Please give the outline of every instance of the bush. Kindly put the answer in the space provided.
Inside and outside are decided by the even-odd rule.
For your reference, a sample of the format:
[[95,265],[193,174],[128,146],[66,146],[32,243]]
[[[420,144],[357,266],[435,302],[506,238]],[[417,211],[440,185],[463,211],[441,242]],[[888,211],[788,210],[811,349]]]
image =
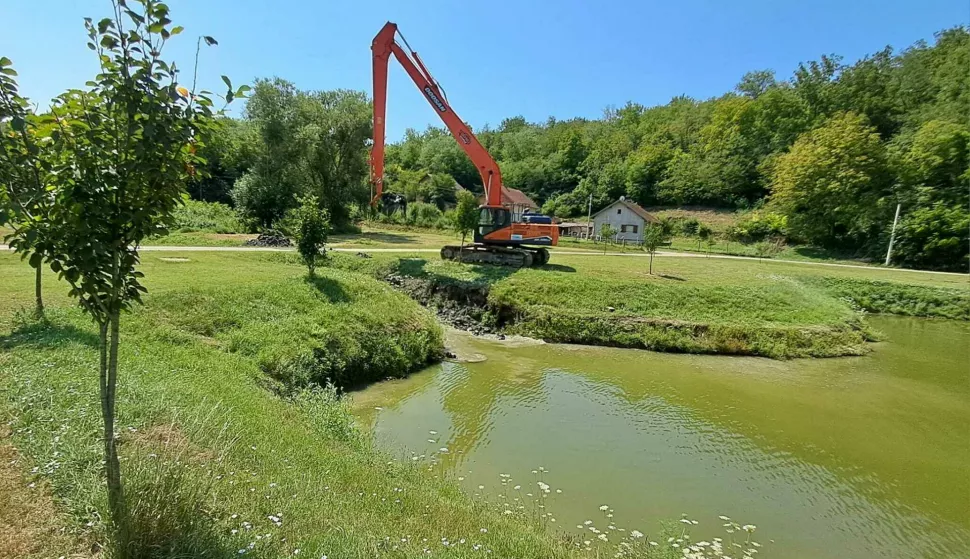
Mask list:
[[970,255],[970,216],[964,207],[947,208],[944,204],[937,204],[930,208],[919,208],[901,219],[893,252],[893,262],[902,266],[923,269],[934,269],[958,272],[967,272]]
[[174,218],[173,231],[184,232],[198,231],[216,233],[240,233],[246,231],[237,212],[228,205],[216,202],[203,202],[190,199],[186,196],[184,200],[184,205],[178,207],[173,213]]
[[435,205],[423,202],[412,202],[407,209],[407,223],[414,226],[430,228],[436,227],[443,214]]
[[757,210],[749,213],[728,231],[729,238],[736,241],[745,242],[759,242],[771,237],[787,237],[787,217],[778,213],[761,210]]
[[695,218],[686,218],[679,223],[680,233],[685,236],[695,236],[698,232],[700,226],[700,222]]

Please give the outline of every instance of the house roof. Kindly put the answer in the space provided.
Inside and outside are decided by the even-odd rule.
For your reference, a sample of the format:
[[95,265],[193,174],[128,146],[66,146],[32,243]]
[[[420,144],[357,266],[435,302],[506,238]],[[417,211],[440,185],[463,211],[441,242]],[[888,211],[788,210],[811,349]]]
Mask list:
[[[538,208],[539,206],[534,201],[521,191],[516,189],[503,187],[501,201],[502,205],[513,205],[524,206],[530,208]],[[484,200],[484,195],[479,198]]]
[[532,208],[536,208],[539,206],[522,191],[515,189],[503,187],[502,198],[502,202],[515,205],[523,205]]
[[624,199],[620,199],[597,212],[592,217],[594,218],[604,212],[614,207],[618,204],[622,204],[647,222],[652,223],[659,221],[656,217],[645,210],[640,206],[634,202]]

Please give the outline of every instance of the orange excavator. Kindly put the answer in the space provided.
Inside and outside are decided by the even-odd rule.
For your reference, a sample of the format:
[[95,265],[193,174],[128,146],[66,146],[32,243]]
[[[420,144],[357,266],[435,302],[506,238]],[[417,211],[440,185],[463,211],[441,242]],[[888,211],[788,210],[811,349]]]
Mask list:
[[[504,188],[500,170],[497,163],[480,143],[470,129],[451,107],[441,87],[434,79],[418,55],[399,32],[396,24],[387,22],[372,41],[373,60],[374,116],[374,143],[371,153],[371,179],[374,189],[372,204],[376,206],[384,194],[383,189],[386,101],[388,63],[392,54],[404,68],[480,173],[485,193],[485,203],[479,207],[479,221],[474,233],[474,243],[466,246],[446,246],[441,249],[442,259],[523,267],[546,264],[549,259],[549,251],[544,247],[558,244],[558,227],[547,217],[536,214],[514,215],[510,208],[502,204]],[[397,43],[397,36],[407,46],[407,50]]]

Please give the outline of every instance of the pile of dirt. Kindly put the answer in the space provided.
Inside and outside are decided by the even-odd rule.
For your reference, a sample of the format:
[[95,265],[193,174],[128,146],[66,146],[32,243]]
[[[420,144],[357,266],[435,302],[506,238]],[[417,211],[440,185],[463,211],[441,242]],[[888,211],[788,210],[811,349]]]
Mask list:
[[483,316],[487,310],[488,287],[484,285],[474,285],[462,283],[438,282],[430,279],[390,274],[385,279],[388,283],[404,292],[420,304],[435,311],[441,321],[457,329],[464,330],[476,335],[490,334],[496,332],[495,328],[483,321]]
[[271,232],[261,233],[257,238],[246,241],[245,246],[261,247],[288,247],[292,246],[291,241],[285,236],[278,232],[270,231]]

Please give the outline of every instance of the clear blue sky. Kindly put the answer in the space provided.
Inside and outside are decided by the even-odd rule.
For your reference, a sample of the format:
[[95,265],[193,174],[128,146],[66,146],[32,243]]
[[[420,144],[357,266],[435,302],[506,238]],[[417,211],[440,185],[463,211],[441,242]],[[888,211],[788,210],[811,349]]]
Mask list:
[[[261,77],[280,76],[305,89],[353,88],[371,92],[370,41],[386,20],[395,21],[444,87],[455,110],[477,130],[487,123],[495,126],[505,117],[522,115],[532,122],[548,118],[599,117],[607,105],[621,106],[629,100],[648,105],[663,104],[678,93],[704,99],[731,90],[745,71],[772,68],[780,78],[788,78],[799,63],[833,52],[850,62],[890,44],[899,50],[921,39],[931,41],[935,31],[970,21],[970,4],[965,0],[822,0],[795,2],[780,0],[693,0],[665,1],[493,0],[482,2],[446,2],[295,0],[169,0],[172,19],[187,30],[167,47],[169,56],[180,63],[189,82],[196,35],[207,34],[216,37],[220,46],[204,50],[200,71],[201,84],[221,92],[219,74],[228,74],[237,85]],[[86,48],[82,17],[102,18],[110,13],[109,0],[0,0],[0,55],[11,58],[20,74],[22,92],[45,108],[49,99],[69,87],[79,87],[96,72],[94,54]],[[391,67],[387,126],[389,139],[401,138],[406,127],[421,129],[440,122],[400,67]]]

